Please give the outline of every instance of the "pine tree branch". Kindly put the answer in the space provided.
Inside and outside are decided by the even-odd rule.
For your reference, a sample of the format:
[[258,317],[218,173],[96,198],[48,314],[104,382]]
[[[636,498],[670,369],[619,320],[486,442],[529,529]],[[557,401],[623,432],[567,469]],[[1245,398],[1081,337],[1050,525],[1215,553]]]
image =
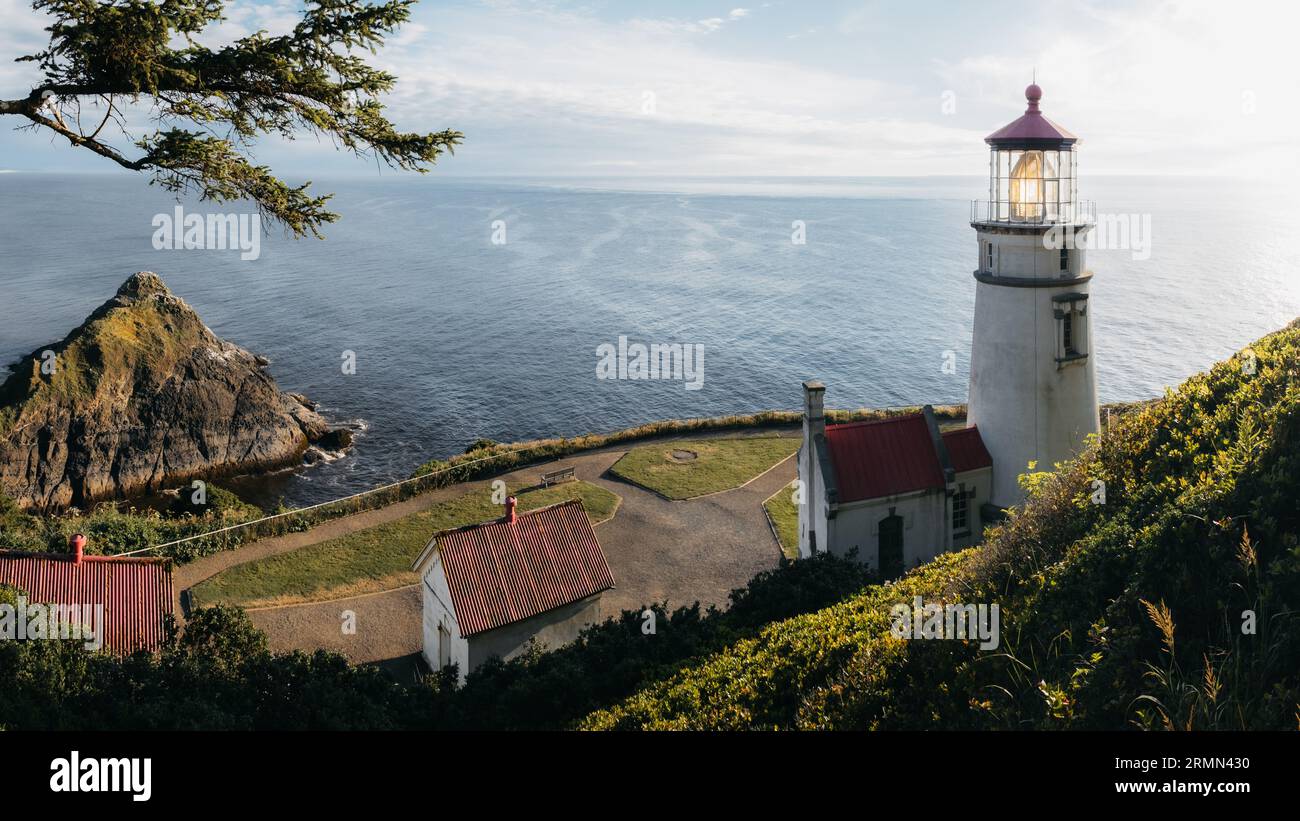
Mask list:
[[[272,37],[261,31],[214,51],[196,43],[192,35],[222,19],[224,0],[33,0],[33,7],[54,17],[47,50],[18,59],[38,63],[46,77],[24,99],[0,101],[0,113],[25,117],[33,128],[45,128],[127,169],[153,172],[153,182],[174,191],[193,191],[210,200],[251,199],[262,212],[297,235],[318,234],[320,226],[337,218],[322,207],[329,197],[315,197],[279,181],[264,166],[254,166],[237,150],[268,134],[293,139],[302,131],[328,137],[357,156],[371,156],[396,168],[426,173],[444,151],[453,152],[463,135],[451,129],[429,134],[400,133],[385,116],[378,96],[391,90],[397,78],[370,66],[353,51],[375,51],[392,31],[408,19],[413,0],[384,0],[371,6],[360,0],[311,0],[291,35]],[[135,160],[99,137],[110,120],[122,127],[115,99],[146,105],[157,128],[150,136],[133,142],[145,152]],[[109,109],[93,133],[85,134],[79,122],[83,97],[103,98]],[[190,123],[213,132],[211,136],[186,129]],[[225,138],[216,136],[215,126],[226,126]]]

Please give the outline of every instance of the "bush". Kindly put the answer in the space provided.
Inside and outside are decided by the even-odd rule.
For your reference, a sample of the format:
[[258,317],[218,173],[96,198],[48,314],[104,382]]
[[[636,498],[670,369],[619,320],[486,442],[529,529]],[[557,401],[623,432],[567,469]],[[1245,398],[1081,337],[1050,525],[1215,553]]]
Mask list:
[[157,655],[143,652],[127,657],[86,651],[79,641],[0,641],[0,672],[6,683],[0,690],[0,728],[19,729],[139,730],[146,729],[217,729],[250,730],[321,729],[392,729],[405,725],[414,708],[413,695],[373,667],[350,667],[342,656],[330,653],[270,653],[264,637],[241,610],[217,607],[197,610],[182,633],[173,632]]
[[758,574],[746,587],[731,592],[729,609],[703,608],[697,603],[670,611],[661,603],[646,608],[654,613],[655,634],[643,633],[643,611],[629,610],[585,631],[576,642],[548,653],[537,650],[508,662],[490,661],[469,675],[463,688],[453,688],[454,679],[439,675],[428,682],[428,711],[421,720],[426,727],[469,729],[557,729],[569,726],[592,710],[614,703],[642,686],[675,673],[692,660],[756,632],[771,621],[824,607],[861,590],[874,580],[861,563],[824,554]]
[[523,659],[490,663],[471,675],[465,688],[455,688],[455,671],[443,671],[418,688],[402,688],[375,667],[350,667],[342,656],[331,653],[272,653],[243,610],[221,606],[197,609],[182,632],[171,628],[161,651],[123,657],[87,651],[78,641],[0,642],[0,727],[12,729],[238,729],[557,728],[566,726],[593,709],[623,697],[655,677],[676,670],[689,659],[751,633],[769,619],[823,606],[860,589],[868,579],[858,563],[828,558],[802,562],[759,575],[747,588],[733,592],[731,611],[684,606],[671,613],[657,605],[657,635],[643,635],[641,612],[631,611],[586,631],[576,644],[546,655],[537,650]]

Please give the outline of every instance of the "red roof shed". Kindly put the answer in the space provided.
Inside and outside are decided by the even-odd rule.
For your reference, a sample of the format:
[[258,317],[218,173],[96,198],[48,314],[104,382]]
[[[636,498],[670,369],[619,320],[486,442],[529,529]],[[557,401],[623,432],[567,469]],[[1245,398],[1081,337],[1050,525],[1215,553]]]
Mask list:
[[455,615],[462,636],[467,637],[532,617],[615,587],[613,576],[581,501],[573,500],[516,515],[513,522],[504,519],[445,532],[434,537],[434,543],[441,556]]
[[174,599],[170,559],[97,556],[78,557],[74,554],[59,554],[0,551],[0,583],[22,590],[30,603],[73,605],[103,605],[103,645],[116,652],[128,653],[138,649],[156,650],[164,638],[164,617],[172,613]]

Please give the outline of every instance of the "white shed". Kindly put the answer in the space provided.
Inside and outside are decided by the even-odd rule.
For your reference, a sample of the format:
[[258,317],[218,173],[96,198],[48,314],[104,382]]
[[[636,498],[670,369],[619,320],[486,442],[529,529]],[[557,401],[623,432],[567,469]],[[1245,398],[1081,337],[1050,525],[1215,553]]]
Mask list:
[[413,565],[421,580],[423,611],[423,656],[435,671],[456,664],[462,683],[467,675],[491,657],[508,660],[526,650],[531,640],[552,649],[575,639],[584,628],[601,620],[600,594],[614,587],[614,578],[580,499],[520,514],[515,513],[515,500],[511,496],[502,519],[435,534]]

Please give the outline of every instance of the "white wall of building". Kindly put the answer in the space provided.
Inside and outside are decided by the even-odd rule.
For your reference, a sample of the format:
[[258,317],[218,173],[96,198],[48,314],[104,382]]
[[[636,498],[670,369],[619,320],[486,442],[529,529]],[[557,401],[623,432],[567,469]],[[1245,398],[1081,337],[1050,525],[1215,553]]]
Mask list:
[[495,656],[507,661],[526,652],[533,643],[543,650],[554,650],[575,640],[584,628],[601,621],[601,594],[596,594],[532,617],[471,636],[468,640],[469,650],[469,667],[471,671]]
[[[442,658],[458,665],[460,681],[463,682],[470,671],[470,659],[468,643],[461,635],[452,606],[452,602],[440,555],[436,553],[428,563],[422,576],[422,611],[423,655],[430,668],[436,671],[442,666]],[[444,652],[440,641],[445,639],[449,643]],[[439,626],[443,627],[445,633],[440,633]]]
[[981,506],[990,501],[993,485],[994,471],[992,467],[957,473],[956,477],[957,492],[971,492],[967,500],[967,508],[970,526],[969,535],[962,537],[954,534],[951,544],[951,549],[961,549],[981,542],[984,524],[980,515]]
[[857,559],[875,571],[879,571],[878,546],[880,522],[892,514],[903,517],[903,547],[904,569],[910,569],[933,558],[946,549],[945,520],[945,493],[941,490],[929,490],[841,505],[835,518],[829,522],[832,555],[846,556],[853,548],[858,550]]

